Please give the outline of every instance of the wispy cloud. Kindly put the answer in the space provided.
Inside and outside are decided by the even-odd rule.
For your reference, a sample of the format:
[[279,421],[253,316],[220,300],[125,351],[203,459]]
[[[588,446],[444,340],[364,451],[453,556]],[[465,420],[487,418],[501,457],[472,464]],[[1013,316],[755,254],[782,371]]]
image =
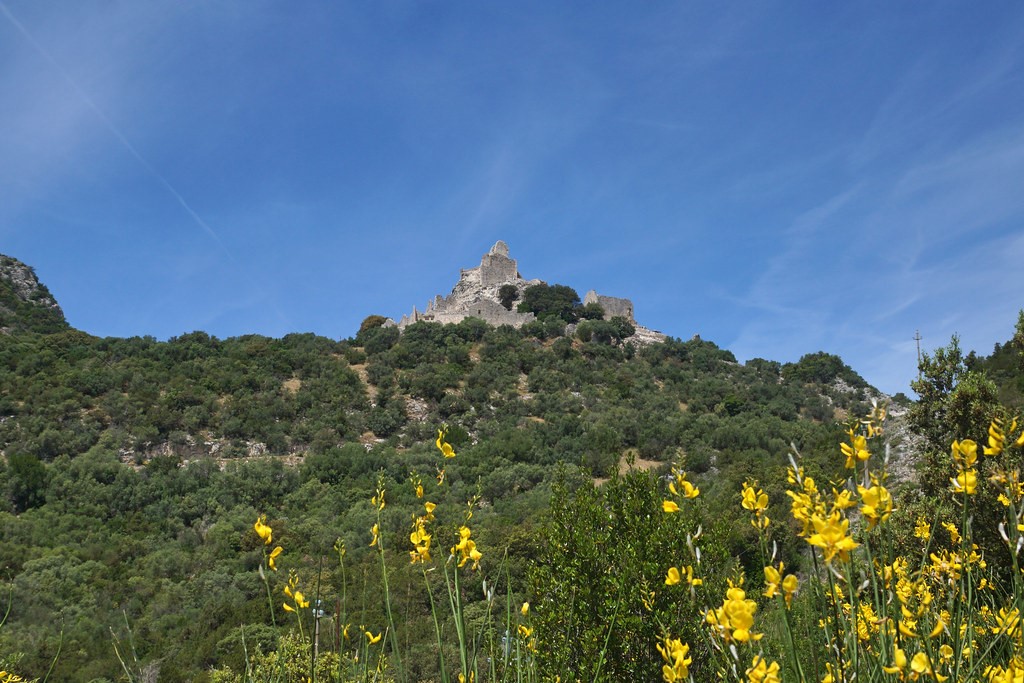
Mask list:
[[161,185],[176,201],[197,226],[204,230],[228,258],[233,258],[218,234],[189,204],[184,197],[158,169],[136,148],[122,131],[100,107],[76,80],[9,10],[5,3],[0,0],[0,11],[39,55],[43,57],[72,91],[74,95],[116,140],[118,144],[128,152],[143,169]]
[[[34,167],[40,171],[48,165],[57,165],[90,137],[95,139],[94,123],[98,123],[114,142],[132,158],[139,168],[162,188],[192,224],[200,229],[213,243],[218,251],[235,269],[249,279],[249,287],[275,311],[283,322],[289,318],[270,298],[262,286],[235,257],[232,250],[213,226],[197,212],[179,189],[147,157],[80,82],[11,10],[6,3],[0,0],[0,13],[37,55],[43,59],[50,72],[38,69],[26,69],[22,72],[14,72],[3,77],[18,80],[24,89],[38,92],[38,83],[31,82],[56,76],[61,102],[54,115],[37,119],[32,118],[33,110],[48,110],[52,95],[33,101],[27,98],[24,120],[32,121],[32,139],[46,138],[49,144],[43,146],[33,143],[30,148],[14,150],[14,158],[8,157],[8,167],[20,176],[28,169],[28,177],[43,176],[38,182],[45,185],[51,182],[41,172],[32,173]],[[23,195],[29,197],[48,190],[44,187],[33,187],[31,179]],[[124,59],[126,55],[104,55],[103,60],[109,63]],[[150,15],[139,17],[144,24],[150,22],[154,17]],[[116,17],[114,21],[123,21],[124,17]]]
[[1024,125],[978,135],[940,153],[923,153],[911,159],[884,184],[866,176],[855,186],[841,191],[792,221],[763,272],[739,301],[752,312],[729,346],[741,356],[766,355],[766,348],[785,355],[786,350],[814,351],[819,347],[838,354],[889,391],[905,390],[915,371],[916,351],[908,340],[921,328],[927,349],[947,343],[950,335],[959,331],[968,349],[990,339],[1005,339],[1023,302],[1024,270],[1020,269],[1024,240],[1015,221],[1024,211],[1024,199],[1015,180],[1024,176]]

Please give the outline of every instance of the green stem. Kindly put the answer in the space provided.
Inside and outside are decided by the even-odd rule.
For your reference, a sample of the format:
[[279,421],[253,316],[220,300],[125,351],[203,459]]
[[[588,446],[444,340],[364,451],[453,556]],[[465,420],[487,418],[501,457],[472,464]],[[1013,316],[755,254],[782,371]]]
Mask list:
[[395,626],[391,602],[387,568],[384,555],[383,540],[383,535],[380,531],[381,516],[379,507],[377,513],[378,535],[378,548],[382,574],[382,579],[384,587],[386,611],[390,633],[389,641],[395,661],[396,669],[400,678],[404,680],[404,670],[401,664],[401,659]]

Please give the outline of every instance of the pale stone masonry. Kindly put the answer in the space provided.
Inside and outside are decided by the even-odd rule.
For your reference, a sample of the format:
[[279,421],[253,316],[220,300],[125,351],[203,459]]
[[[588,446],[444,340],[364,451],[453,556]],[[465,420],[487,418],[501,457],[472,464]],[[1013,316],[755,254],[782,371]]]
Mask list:
[[468,317],[477,317],[495,326],[506,324],[518,327],[536,318],[532,313],[519,313],[514,305],[509,311],[500,303],[498,294],[501,287],[507,284],[515,286],[520,297],[527,286],[543,283],[539,280],[524,280],[519,273],[516,260],[509,257],[508,245],[499,240],[483,257],[479,266],[460,270],[460,279],[447,297],[437,296],[428,302],[425,311],[421,312],[414,307],[411,313],[402,317],[397,324],[400,329],[416,322],[429,321],[444,323],[457,323]]
[[605,314],[605,319],[609,319],[616,316],[625,318],[631,322],[635,323],[632,301],[628,299],[599,295],[593,290],[589,290],[585,296],[582,303],[585,305],[595,303],[601,306]]
[[[499,240],[482,258],[479,266],[461,270],[459,280],[446,298],[438,295],[429,301],[423,313],[414,307],[410,314],[402,316],[397,325],[400,330],[415,322],[428,321],[443,323],[457,323],[468,317],[479,318],[494,326],[507,324],[517,328],[535,319],[533,313],[521,313],[516,310],[516,304],[527,287],[545,283],[538,279],[525,280],[519,272],[517,261],[509,256],[509,248],[505,242]],[[585,295],[584,303],[598,303],[604,310],[606,319],[616,316],[625,317],[637,327],[637,336],[644,342],[663,340],[665,336],[635,324],[633,303],[628,299],[603,296],[592,290]],[[513,285],[519,294],[509,311],[500,303],[499,290],[505,285]],[[396,325],[392,319],[387,324]]]

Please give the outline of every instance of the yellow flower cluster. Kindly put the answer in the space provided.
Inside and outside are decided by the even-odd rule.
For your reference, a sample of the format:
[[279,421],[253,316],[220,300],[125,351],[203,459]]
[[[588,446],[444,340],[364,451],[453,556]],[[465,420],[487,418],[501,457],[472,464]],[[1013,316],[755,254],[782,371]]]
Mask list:
[[371,499],[371,504],[378,512],[383,511],[386,505],[385,498],[385,490],[379,482],[375,495]]
[[[836,556],[845,563],[849,558],[849,552],[861,545],[850,535],[850,523],[845,511],[857,505],[854,492],[849,487],[842,490],[832,489],[831,500],[828,504],[811,477],[805,476],[802,469],[793,464],[788,473],[789,482],[799,488],[786,491],[791,500],[791,515],[802,526],[798,534],[810,544],[822,549],[825,561],[830,564]],[[856,494],[860,499],[860,512],[867,521],[869,530],[888,520],[895,509],[891,495],[883,483],[886,476],[883,470],[881,475],[870,473],[865,463],[864,479],[870,486],[856,485]],[[851,442],[839,444],[846,459],[846,468],[854,468],[857,462],[867,463],[871,456],[867,446],[867,437],[851,428],[847,431]],[[882,433],[881,421],[885,417],[884,408],[875,407],[872,418],[863,422],[872,436]]]
[[[536,652],[537,643],[536,639],[533,635],[534,629],[525,623],[520,623],[517,628],[517,632],[522,640],[524,645],[529,652]],[[530,602],[524,602],[519,611],[523,621],[528,618],[530,611]]]
[[1021,480],[1019,468],[1011,471],[1001,468],[996,471],[991,480],[996,485],[1002,487],[1002,491],[998,495],[999,502],[1006,507],[1019,502],[1024,498],[1024,484]]
[[812,518],[816,516],[823,516],[825,512],[825,505],[813,478],[803,474],[802,468],[792,467],[788,473],[789,483],[798,485],[799,489],[795,491],[786,491],[787,496],[791,497],[791,514],[794,519],[801,524],[801,530],[796,533],[805,539],[809,537],[812,529]]
[[687,480],[687,474],[683,471],[673,467],[673,481],[669,486],[669,490],[673,495],[688,499],[696,498],[699,494],[699,489]]
[[[984,680],[990,683],[1024,683],[1024,614],[1016,603],[1021,595],[1008,595],[1003,605],[993,604],[1003,587],[982,573],[989,567],[972,533],[973,510],[961,499],[962,520],[957,524],[940,517],[933,522],[919,516],[913,531],[930,549],[920,563],[895,555],[888,535],[880,531],[898,510],[887,486],[886,463],[874,469],[868,440],[882,433],[885,410],[876,406],[868,419],[856,422],[847,430],[848,440],[839,446],[847,467],[857,473],[843,484],[822,491],[793,458],[788,475],[791,512],[805,541],[817,549],[830,570],[810,578],[822,608],[818,621],[832,656],[816,665],[824,683],[860,678],[862,664],[873,660],[872,671],[894,681]],[[731,580],[721,606],[703,610],[712,636],[712,648],[731,660],[719,669],[719,678],[751,682],[780,681],[781,667],[758,652],[748,670],[742,669],[740,647],[763,637],[755,629],[756,602],[747,598],[741,577]],[[983,455],[994,458],[989,481],[997,486],[1000,502],[1010,510],[999,531],[1012,553],[1014,586],[1019,594],[1023,569],[1016,560],[1024,544],[1024,485],[1017,460],[1004,457],[1007,450],[1024,447],[1024,433],[1018,433],[1018,420],[991,422]],[[980,445],[966,439],[951,442],[954,470],[951,480],[953,494],[971,496],[978,492]],[[764,598],[777,599],[789,610],[798,587],[798,578],[776,562],[774,547],[764,567]],[[763,558],[769,554],[768,496],[752,478],[742,485],[741,507],[752,513],[752,525],[758,529]],[[663,681],[681,681],[689,672],[689,660],[680,672],[674,666],[673,645],[686,656],[690,649],[666,635],[657,647],[664,660]],[[795,680],[807,680],[790,620],[798,617],[785,612],[785,619]],[[702,585],[691,566],[668,567],[665,585]],[[676,499],[663,501],[665,512],[676,512],[683,485],[675,472],[671,490]],[[851,555],[864,544],[864,561],[851,562]],[[858,510],[863,524],[851,524],[850,509]]]
[[882,622],[869,603],[861,602],[858,611],[856,618],[856,631],[858,639],[861,643],[867,643],[873,635],[879,632],[879,626]]
[[[999,418],[995,418],[990,424],[988,432],[988,446],[983,451],[985,455],[999,456],[1004,450],[1007,432],[1003,430],[1003,421]],[[1014,442],[1013,445],[1019,448],[1024,446],[1024,432],[1022,432]],[[1017,420],[1014,418],[1008,431],[1011,434],[1017,430]]]
[[436,508],[436,504],[428,501],[424,504],[425,512],[422,516],[414,517],[413,524],[413,530],[410,535],[410,541],[414,547],[410,554],[410,561],[412,564],[421,563],[427,563],[431,561],[430,548],[432,536],[427,531],[426,527],[429,522],[434,520],[433,510]]
[[811,519],[815,532],[807,541],[812,545],[822,548],[826,563],[830,563],[837,554],[844,563],[849,560],[849,551],[860,545],[849,536],[849,520],[842,517],[840,512],[836,509],[826,519],[814,514]]
[[777,662],[768,663],[763,657],[755,656],[750,669],[746,669],[747,683],[780,683],[781,680],[779,675],[780,667]]
[[941,683],[950,677],[938,674],[933,668],[931,661],[927,654],[923,652],[917,652],[909,661],[903,649],[894,647],[893,663],[889,666],[883,666],[883,671],[897,676],[897,680],[903,681],[934,680]]
[[266,524],[266,515],[260,515],[254,525],[254,529],[257,534],[263,541],[266,546],[272,543],[272,528]]
[[479,568],[479,563],[482,557],[482,553],[476,548],[476,544],[471,538],[471,529],[467,526],[461,526],[459,530],[460,540],[451,550],[452,555],[459,555],[459,561],[458,566],[463,567],[468,561],[472,561],[472,569],[475,570]]
[[931,527],[928,522],[924,517],[919,517],[916,521],[914,531],[914,536],[922,540],[928,541],[931,536]]
[[1012,658],[1006,668],[998,666],[993,666],[987,667],[984,673],[986,680],[990,683],[1024,683],[1024,658],[1018,655]]
[[447,428],[438,429],[438,434],[436,442],[437,447],[445,458],[453,458],[457,456],[451,444],[446,441],[447,432]]
[[977,486],[977,471],[975,467],[977,460],[977,444],[973,440],[968,439],[961,441],[954,440],[951,447],[952,457],[957,468],[957,475],[950,479],[954,492],[969,495],[975,494]]
[[875,484],[869,488],[858,485],[857,489],[862,503],[860,510],[869,523],[869,530],[874,528],[878,523],[886,521],[893,511],[893,500],[887,489],[878,482],[872,482]]
[[727,642],[736,642],[743,643],[759,640],[764,634],[752,632],[754,624],[754,615],[757,609],[756,602],[746,598],[745,592],[740,585],[735,585],[730,578],[725,600],[721,607],[710,610],[706,613],[705,620],[712,628],[713,632]]
[[992,627],[992,632],[998,634],[1004,634],[1015,640],[1019,641],[1022,635],[1021,622],[1021,616],[1019,610],[1015,607],[1008,609],[1004,608],[1000,609],[998,616],[995,619],[995,626]]
[[782,573],[784,570],[784,563],[779,562],[778,568],[769,565],[764,567],[765,585],[764,596],[770,599],[780,594],[780,588],[787,608],[791,607],[792,599],[798,587],[798,581],[795,575],[789,574],[782,578]]
[[[271,544],[273,539],[273,535],[272,528],[266,524],[266,515],[260,515],[257,519],[254,525],[254,530],[264,543],[264,547]],[[270,570],[277,571],[276,560],[283,552],[283,547],[277,546],[266,556]]]
[[298,588],[298,577],[293,571],[289,577],[288,583],[283,589],[284,594],[291,598],[294,604],[289,604],[286,600],[283,604],[284,611],[295,612],[300,609],[304,609],[309,607],[309,602]]
[[[1024,483],[1021,479],[1020,466],[1010,468],[1009,463],[1020,463],[1020,457],[1010,460],[1004,460],[996,465],[990,481],[999,488],[998,500],[1005,508],[1013,506],[1017,516],[1016,519],[1008,519],[1011,525],[1016,527],[1015,541],[1007,535],[1005,525],[1000,528],[1000,533],[1006,542],[1011,544],[1011,552],[1020,553],[1021,545],[1020,537],[1024,532],[1024,508],[1019,504],[1024,497]],[[1013,420],[1008,430],[1003,430],[1003,421],[997,418],[990,424],[988,434],[988,446],[984,448],[984,455],[1000,456],[1006,448],[1006,444],[1018,427],[1017,419]],[[1017,449],[1024,447],[1024,430],[1010,444]]]
[[410,483],[412,484],[416,498],[421,499],[424,497],[425,493],[420,474],[416,473],[410,474]]
[[[692,482],[688,481],[686,472],[674,466],[672,472],[673,480],[669,485],[669,490],[672,496],[681,500],[692,499],[696,498],[699,494],[699,490]],[[673,513],[678,512],[680,508],[677,502],[673,500],[664,500],[662,504],[662,508],[665,513]]]
[[951,552],[947,549],[941,549],[938,553],[932,552],[929,556],[931,561],[930,565],[926,566],[926,570],[931,574],[933,581],[938,582],[947,581],[951,586],[959,581],[963,567],[961,559],[958,553]]
[[913,578],[906,569],[906,565],[902,563],[897,566],[894,562],[893,569],[897,579],[894,591],[900,605],[900,618],[897,624],[897,630],[904,638],[918,638],[917,624],[926,618],[932,618],[935,622],[928,638],[933,638],[942,633],[945,628],[945,623],[941,617],[935,619],[931,607],[935,600],[934,594],[925,577],[919,574],[914,575],[918,578]]
[[868,438],[872,438],[881,435],[884,431],[883,424],[887,417],[887,408],[883,405],[879,405],[877,402],[873,401],[872,409],[866,418],[861,421],[865,428]]
[[268,565],[271,570],[277,571],[276,563],[276,559],[283,553],[283,546],[276,546],[267,557],[268,561]]
[[667,683],[673,683],[686,680],[689,676],[689,669],[692,659],[689,655],[689,645],[683,643],[678,639],[674,639],[666,636],[661,643],[657,643],[657,648],[665,663],[662,668],[663,680]]
[[742,500],[741,504],[744,509],[754,512],[755,516],[751,523],[756,528],[760,530],[766,529],[770,522],[766,512],[769,502],[767,493],[760,489],[757,481],[752,479],[745,482],[742,494]]
[[851,469],[855,468],[857,462],[866,462],[870,457],[870,452],[867,448],[867,441],[864,435],[855,433],[855,429],[851,428],[846,432],[850,438],[849,443],[842,443],[840,447],[843,454],[846,458],[844,468]]
[[[849,628],[856,636],[863,649],[868,652],[873,649],[870,643],[871,638],[877,635],[883,625],[887,626],[887,634],[891,636],[895,631],[886,619],[880,618],[871,604],[866,602],[860,602],[856,609],[847,598],[842,589],[837,584],[832,591],[826,596],[830,605],[826,618],[819,621],[822,627],[839,628]],[[833,616],[837,611],[837,607],[844,623],[837,624]]]
[[668,569],[665,581],[665,585],[671,586],[681,583],[684,579],[688,585],[692,587],[702,585],[702,579],[694,577],[694,568],[688,565],[684,565],[678,568],[673,566]]
[[379,521],[381,518],[381,513],[386,506],[383,475],[379,475],[378,481],[375,494],[371,499],[371,504],[374,508],[377,514],[378,522],[373,524],[371,528],[372,539],[369,547],[377,547],[383,553],[383,546],[380,539],[380,530]]
[[410,561],[414,564],[418,562],[427,563],[431,560],[429,551],[431,542],[431,534],[427,533],[424,523],[417,522],[412,533],[410,535],[410,540],[414,547],[414,550],[410,551]]

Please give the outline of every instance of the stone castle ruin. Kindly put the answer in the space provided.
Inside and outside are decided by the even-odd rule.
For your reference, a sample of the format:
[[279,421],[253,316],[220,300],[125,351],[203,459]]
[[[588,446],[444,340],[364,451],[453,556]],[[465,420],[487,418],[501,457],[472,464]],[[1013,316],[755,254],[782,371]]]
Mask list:
[[400,329],[416,322],[429,321],[444,323],[457,323],[468,317],[478,317],[495,326],[506,324],[518,327],[536,318],[532,313],[519,313],[514,306],[509,311],[499,302],[499,290],[504,285],[510,284],[516,287],[520,299],[524,290],[531,285],[542,284],[541,280],[524,280],[519,272],[516,260],[509,257],[509,247],[502,241],[498,241],[482,258],[479,266],[461,270],[459,281],[447,297],[437,296],[428,302],[425,311],[421,312],[414,307],[411,313],[402,317],[397,324]]
[[[509,325],[517,328],[535,319],[534,313],[518,313],[515,303],[509,311],[500,302],[499,291],[503,286],[513,285],[518,293],[517,300],[522,298],[523,291],[530,286],[545,283],[538,279],[525,280],[519,272],[517,261],[509,256],[509,248],[505,242],[499,240],[482,258],[479,266],[460,270],[460,278],[449,295],[445,297],[438,295],[428,302],[425,310],[421,312],[414,307],[410,314],[402,316],[397,325],[400,330],[416,322],[427,321],[448,324],[458,323],[468,317],[477,317],[494,326]],[[604,309],[606,319],[618,316],[624,317],[636,326],[638,341],[663,341],[664,336],[635,324],[633,303],[628,299],[599,295],[591,289],[586,295],[582,303],[597,303]]]

